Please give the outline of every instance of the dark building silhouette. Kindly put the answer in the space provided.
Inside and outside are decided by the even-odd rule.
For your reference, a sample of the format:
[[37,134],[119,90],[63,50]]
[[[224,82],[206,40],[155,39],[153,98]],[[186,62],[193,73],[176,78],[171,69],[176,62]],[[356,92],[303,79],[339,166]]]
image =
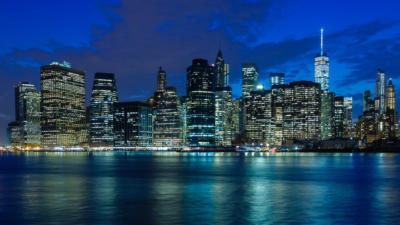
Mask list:
[[133,101],[135,102],[121,102],[114,104],[114,132],[115,134],[114,145],[116,147],[149,146],[152,145],[152,113],[153,113],[151,105],[143,102]]

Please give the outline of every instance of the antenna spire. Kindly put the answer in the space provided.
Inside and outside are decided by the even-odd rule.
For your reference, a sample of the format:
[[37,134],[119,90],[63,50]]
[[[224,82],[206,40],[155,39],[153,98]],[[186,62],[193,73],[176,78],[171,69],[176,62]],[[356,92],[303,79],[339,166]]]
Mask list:
[[321,57],[323,54],[323,31],[324,31],[322,27],[321,29]]

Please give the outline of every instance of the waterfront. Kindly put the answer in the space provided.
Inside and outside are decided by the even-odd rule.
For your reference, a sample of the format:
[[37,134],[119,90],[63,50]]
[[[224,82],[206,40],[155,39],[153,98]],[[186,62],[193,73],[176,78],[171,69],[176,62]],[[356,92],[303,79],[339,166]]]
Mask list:
[[0,224],[286,224],[290,223],[313,224],[394,224],[400,220],[400,154],[322,153],[211,153],[145,152],[73,152],[69,153],[57,152],[18,152],[12,153],[2,152],[0,156]]

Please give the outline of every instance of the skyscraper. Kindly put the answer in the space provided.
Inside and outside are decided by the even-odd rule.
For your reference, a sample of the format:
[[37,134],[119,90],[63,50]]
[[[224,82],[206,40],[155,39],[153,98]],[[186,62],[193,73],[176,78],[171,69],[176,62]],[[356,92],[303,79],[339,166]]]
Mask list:
[[233,111],[232,110],[232,90],[229,84],[229,65],[225,63],[221,50],[219,50],[217,56],[216,61],[214,65],[215,82],[215,145],[231,145],[232,138],[232,115]]
[[374,110],[374,102],[371,97],[371,92],[368,90],[364,92],[363,99],[363,112],[372,111]]
[[72,146],[87,141],[82,139],[86,121],[85,92],[85,72],[70,68],[70,64],[64,63],[53,63],[46,66],[41,66],[41,104],[40,108],[42,113],[41,118],[42,144],[44,147],[59,146]]
[[309,141],[316,141],[320,140],[321,134],[321,120],[320,116],[321,110],[321,89],[319,84],[308,81],[299,81],[297,82],[293,82],[286,86],[284,92],[283,124],[283,131],[284,143],[289,143],[294,140]]
[[353,118],[352,109],[353,101],[352,97],[344,97],[344,103],[343,101],[344,111],[344,136],[345,138],[349,138],[353,136]]
[[256,88],[258,84],[258,69],[255,63],[243,63],[242,66],[242,96],[245,97],[250,95],[250,92],[256,90]]
[[391,139],[395,139],[398,135],[398,113],[396,109],[396,101],[395,88],[392,82],[392,80],[390,77],[388,86],[386,87],[385,100],[385,111],[382,117],[382,120],[384,120],[384,138]]
[[285,83],[285,74],[283,73],[270,73],[270,82],[271,90],[274,86],[279,85],[284,85]]
[[334,101],[335,97],[335,93],[331,92],[325,92],[321,94],[321,138],[322,140],[326,140],[334,137],[334,129],[335,127],[334,122],[335,122],[334,118],[335,112]]
[[376,78],[375,100],[375,111],[380,115],[382,115],[384,111],[385,105],[385,96],[386,86],[387,80],[385,72],[382,70],[378,69],[377,75]]
[[159,103],[157,108],[156,113],[154,124],[153,139],[153,144],[156,146],[181,146],[183,143],[183,129],[182,112],[180,99],[178,95],[175,87],[167,87]]
[[118,102],[118,98],[115,78],[113,73],[96,73],[93,83],[93,87],[91,95],[90,104],[90,144],[93,146],[113,146],[114,142],[114,125],[113,121],[114,111],[114,104]]
[[152,123],[152,108],[150,104],[134,101],[136,102],[119,102],[114,104],[114,131],[115,135],[114,144],[115,147],[123,147],[148,146],[152,145],[152,138],[153,134]]
[[334,116],[335,122],[334,121],[335,127],[335,137],[342,138],[344,137],[345,129],[345,114],[344,97],[342,96],[337,96],[339,97],[335,97],[334,102],[335,108],[335,112]]
[[166,73],[162,68],[160,65],[157,78],[157,91],[162,92],[164,92],[166,89]]
[[272,107],[272,98],[270,90],[264,90],[261,86],[257,90],[250,92],[250,96],[246,97],[244,101],[246,109],[246,120],[245,129],[248,142],[247,144],[269,144],[273,142],[273,134]]
[[320,84],[321,85],[321,89],[324,93],[329,91],[329,58],[325,52],[323,50],[323,29],[321,29],[321,51],[317,55],[315,58],[314,67],[314,80],[315,82]]
[[217,88],[221,88],[229,86],[229,64],[226,64],[223,57],[221,50],[219,50],[217,56],[214,66],[215,82],[215,87]]
[[187,98],[186,102],[187,112],[187,144],[193,146],[209,146],[215,144],[215,94],[213,90],[213,68],[209,66],[207,60],[201,59],[194,59],[191,66],[188,67],[187,72]]

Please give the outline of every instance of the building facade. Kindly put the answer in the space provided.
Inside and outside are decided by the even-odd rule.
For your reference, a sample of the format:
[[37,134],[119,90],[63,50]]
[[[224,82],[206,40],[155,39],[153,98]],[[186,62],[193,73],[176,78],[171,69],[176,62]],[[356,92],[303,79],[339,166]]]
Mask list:
[[250,92],[256,90],[256,88],[258,84],[258,78],[259,74],[258,73],[258,69],[255,63],[243,63],[242,66],[242,96],[245,97],[250,95]]
[[113,146],[114,142],[114,123],[113,119],[114,113],[114,104],[118,102],[118,97],[115,78],[113,73],[96,73],[94,78],[93,85],[90,102],[90,142],[91,146]]
[[153,144],[156,146],[179,146],[183,145],[183,119],[182,108],[179,96],[177,94],[176,88],[172,87],[167,87],[158,105],[158,107],[155,113],[154,129],[153,134]]
[[284,85],[285,83],[285,74],[283,73],[270,73],[270,84],[271,90],[274,86],[279,85]]
[[375,111],[380,115],[382,115],[384,112],[385,104],[385,100],[386,86],[387,80],[386,75],[384,71],[380,69],[379,68],[376,77],[375,99]]
[[213,89],[213,82],[214,78],[213,73],[213,67],[209,66],[207,60],[201,59],[194,59],[191,66],[187,70],[187,97],[186,101],[187,113],[186,115],[187,119],[187,144],[191,146],[213,146],[215,143],[215,93]]
[[152,113],[153,113],[151,105],[146,103],[134,101],[135,102],[121,102],[114,104],[114,147],[136,147],[151,146],[153,141],[153,136]]
[[335,93],[331,92],[323,92],[325,93],[321,93],[321,139],[324,140],[330,139],[335,137],[335,108],[334,101],[335,97]]
[[286,86],[284,90],[283,124],[283,143],[289,144],[294,141],[319,141],[321,136],[321,117],[320,119],[321,111],[321,86],[317,83],[306,81],[300,81],[296,82],[293,82]]

